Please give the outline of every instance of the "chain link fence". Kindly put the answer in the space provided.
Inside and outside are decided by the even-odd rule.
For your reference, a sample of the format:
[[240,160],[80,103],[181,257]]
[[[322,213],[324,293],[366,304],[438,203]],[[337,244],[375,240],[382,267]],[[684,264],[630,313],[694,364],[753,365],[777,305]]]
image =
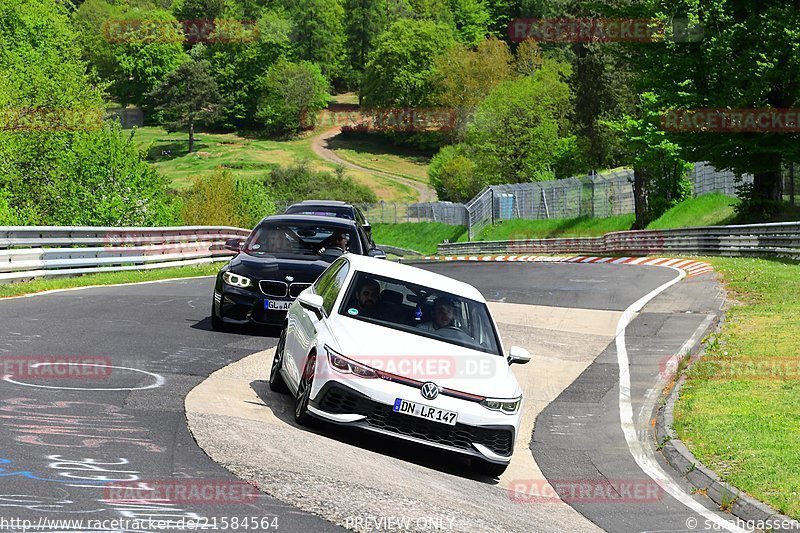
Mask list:
[[[467,226],[470,241],[497,220],[526,219],[570,219],[582,217],[601,218],[635,213],[635,202],[633,190],[633,171],[629,169],[616,169],[607,172],[550,181],[488,186],[467,204],[447,202],[409,203],[382,202],[358,205],[371,223],[436,222],[452,225]],[[752,175],[744,175],[738,182],[735,173],[728,171],[719,171],[707,163],[696,163],[687,176],[692,182],[694,196],[717,192],[732,196],[736,195],[737,187],[743,183],[752,183]],[[792,182],[793,170],[787,167],[785,193],[789,195]],[[293,202],[282,202],[275,206],[280,214]]]

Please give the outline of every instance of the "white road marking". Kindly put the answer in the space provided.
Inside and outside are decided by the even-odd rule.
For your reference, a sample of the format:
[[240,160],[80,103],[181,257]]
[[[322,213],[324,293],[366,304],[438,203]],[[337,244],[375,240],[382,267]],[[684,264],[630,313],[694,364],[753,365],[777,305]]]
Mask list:
[[[74,366],[87,366],[111,368],[126,370],[146,374],[155,378],[155,382],[153,384],[143,387],[107,388],[92,388],[74,387],[52,386],[42,385],[15,381],[12,375],[5,375],[1,378],[7,382],[20,385],[37,388],[64,390],[101,391],[127,391],[144,390],[161,387],[165,382],[165,378],[161,375],[138,369],[128,367],[82,363],[57,363],[60,364]],[[47,362],[37,363],[30,366],[35,367],[52,364]]]
[[650,292],[629,306],[624,312],[618,324],[616,334],[616,347],[619,370],[619,406],[621,426],[630,452],[639,467],[652,479],[674,498],[693,511],[715,524],[721,529],[737,533],[747,533],[747,530],[740,528],[733,523],[707,509],[700,503],[691,498],[661,467],[654,458],[646,453],[641,441],[637,438],[636,427],[633,420],[629,361],[625,341],[625,330],[637,312],[658,295],[684,278],[687,274],[682,270],[671,267],[665,267],[674,269],[678,274],[675,278]]

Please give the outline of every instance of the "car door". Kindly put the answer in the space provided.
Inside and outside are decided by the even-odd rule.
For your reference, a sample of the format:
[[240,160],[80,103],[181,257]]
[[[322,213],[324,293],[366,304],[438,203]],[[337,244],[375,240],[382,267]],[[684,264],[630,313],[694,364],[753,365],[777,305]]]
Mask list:
[[357,224],[362,227],[367,237],[367,241],[370,245],[366,247],[366,251],[376,246],[375,245],[372,234],[372,229],[370,224],[358,206],[354,206],[354,211],[356,216],[356,220]]
[[[298,303],[293,305],[288,317],[285,353],[289,356],[284,358],[284,372],[291,389],[296,390],[300,377],[300,371],[312,346],[316,345],[316,341],[318,333],[318,326],[322,320],[311,310],[304,307]],[[323,296],[323,301],[328,289],[338,277],[342,269],[349,271],[345,266],[350,264],[343,258],[339,258],[329,268],[324,271],[312,286],[313,293]]]

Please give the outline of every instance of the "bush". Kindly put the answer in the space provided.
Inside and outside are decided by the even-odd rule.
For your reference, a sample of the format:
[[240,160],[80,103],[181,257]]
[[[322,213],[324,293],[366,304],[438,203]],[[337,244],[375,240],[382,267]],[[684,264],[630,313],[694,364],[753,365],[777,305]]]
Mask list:
[[358,183],[347,175],[341,167],[334,173],[311,170],[307,161],[302,161],[296,164],[285,167],[280,166],[272,170],[266,181],[267,185],[274,194],[276,198],[285,201],[299,201],[307,199],[321,199],[345,201],[351,203],[372,203],[378,201],[375,193],[367,187]]
[[303,129],[313,129],[318,112],[326,107],[329,99],[329,84],[318,66],[307,61],[296,63],[281,60],[270,68],[261,81],[261,89],[262,93],[255,116],[271,133],[288,134],[296,133]]
[[262,217],[275,213],[275,206],[267,189],[262,182],[250,179],[236,180],[229,169],[217,169],[214,173],[196,179],[194,185],[186,194],[182,212],[183,222],[188,225],[208,225],[252,228]]
[[431,184],[441,200],[463,203],[470,200],[483,188],[484,182],[477,176],[475,163],[467,157],[461,145],[445,146],[432,160],[428,170]]

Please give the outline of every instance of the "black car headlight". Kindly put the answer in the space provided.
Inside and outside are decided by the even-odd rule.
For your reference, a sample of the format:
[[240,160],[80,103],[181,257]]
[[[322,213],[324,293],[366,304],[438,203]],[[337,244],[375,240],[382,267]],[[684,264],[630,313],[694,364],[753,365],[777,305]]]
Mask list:
[[253,283],[251,279],[228,271],[228,272],[223,273],[222,278],[225,283],[232,286],[242,288],[247,288],[253,286]]
[[500,399],[488,398],[483,400],[480,404],[487,409],[508,414],[515,414],[519,409],[523,397],[522,396],[512,399]]

